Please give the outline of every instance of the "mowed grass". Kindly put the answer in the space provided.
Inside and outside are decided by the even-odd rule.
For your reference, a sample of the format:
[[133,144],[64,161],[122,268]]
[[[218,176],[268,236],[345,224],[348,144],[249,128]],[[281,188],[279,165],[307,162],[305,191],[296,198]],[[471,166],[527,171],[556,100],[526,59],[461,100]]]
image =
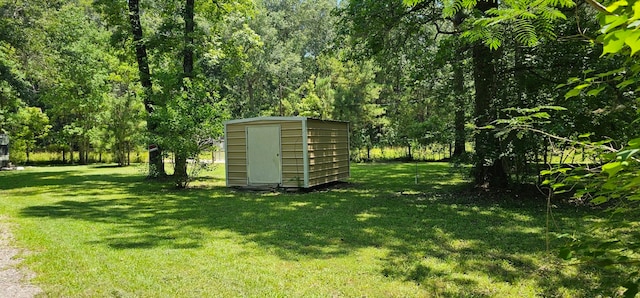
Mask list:
[[302,193],[244,191],[224,188],[224,166],[207,172],[188,190],[173,190],[172,183],[147,182],[140,167],[121,168],[104,166],[46,167],[0,173],[0,221],[13,229],[16,246],[26,249],[23,265],[36,274],[34,281],[50,297],[432,297],[591,297],[599,294],[614,295],[617,272],[561,261],[556,256],[562,242],[555,240],[556,233],[588,233],[585,217],[597,211],[569,206],[554,207],[550,251],[546,250],[545,200],[507,192],[502,199],[486,200],[474,193],[461,190],[467,181],[446,163],[424,163],[417,165],[418,184],[415,179],[416,164],[389,163],[353,165],[351,182],[328,189]]

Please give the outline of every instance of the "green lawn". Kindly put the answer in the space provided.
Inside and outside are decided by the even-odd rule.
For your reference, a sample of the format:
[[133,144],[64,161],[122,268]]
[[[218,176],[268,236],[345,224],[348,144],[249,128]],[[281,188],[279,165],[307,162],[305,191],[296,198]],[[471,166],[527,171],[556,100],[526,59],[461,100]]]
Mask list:
[[122,168],[95,166],[29,168],[24,171],[0,172],[0,220],[13,226],[16,246],[30,250],[22,264],[38,275],[33,281],[51,297],[82,297],[103,296],[126,297],[235,297],[239,296],[278,297],[468,297],[522,297],[543,296],[592,297],[598,294],[615,295],[616,288],[611,285],[617,273],[562,261],[555,257],[561,243],[554,238],[555,233],[587,233],[584,217],[597,211],[563,205],[554,209],[554,225],[550,253],[545,250],[545,199],[536,199],[513,193],[503,194],[503,199],[481,199],[474,192],[463,192],[464,178],[446,163],[418,164],[419,183],[415,184],[416,164],[353,164],[351,183],[330,189],[304,193],[249,192],[224,188],[224,167],[208,172],[187,191],[172,190],[171,184],[148,183],[141,167]]

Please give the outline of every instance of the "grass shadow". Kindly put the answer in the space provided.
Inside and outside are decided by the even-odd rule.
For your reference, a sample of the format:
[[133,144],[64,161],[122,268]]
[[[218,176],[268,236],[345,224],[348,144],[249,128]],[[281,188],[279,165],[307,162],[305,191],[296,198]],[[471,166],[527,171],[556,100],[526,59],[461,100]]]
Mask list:
[[[246,244],[254,243],[285,261],[338,258],[369,248],[386,252],[380,260],[380,274],[390,278],[418,284],[439,295],[452,296],[492,296],[489,284],[506,286],[532,280],[546,291],[545,295],[561,295],[555,289],[562,287],[589,294],[594,292],[581,277],[564,273],[561,265],[541,266],[541,258],[556,259],[545,254],[545,206],[540,204],[514,206],[460,197],[466,181],[443,163],[418,164],[416,181],[416,164],[355,164],[350,184],[304,193],[247,192],[213,186],[177,191],[164,184],[150,183],[135,175],[120,174],[99,169],[88,171],[47,171],[15,175],[10,179],[29,179],[30,183],[14,187],[14,191],[35,186],[34,191],[64,198],[45,204],[29,206],[21,210],[21,216],[54,219],[62,218],[109,225],[109,231],[90,244],[107,246],[119,250],[163,247],[177,249],[196,249],[203,246],[212,231],[229,231],[241,235]],[[558,218],[568,218],[568,228],[579,228],[575,218],[583,215],[583,211],[558,210]],[[111,196],[101,196],[108,191]]]

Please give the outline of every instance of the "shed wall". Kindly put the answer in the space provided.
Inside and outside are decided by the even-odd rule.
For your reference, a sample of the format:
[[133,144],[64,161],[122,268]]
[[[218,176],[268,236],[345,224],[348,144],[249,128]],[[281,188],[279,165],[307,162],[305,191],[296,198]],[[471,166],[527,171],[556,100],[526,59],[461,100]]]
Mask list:
[[302,145],[302,120],[257,120],[257,121],[234,123],[228,123],[226,126],[226,148],[227,186],[248,186],[246,150],[247,143],[246,134],[246,126],[272,125],[276,124],[281,126],[281,146],[282,186],[287,187],[302,187],[304,180],[304,163]]
[[331,182],[342,180],[349,178],[350,167],[349,160],[349,146],[348,123],[344,122],[323,121],[314,119],[307,119],[307,126],[308,149],[309,165],[309,187]]

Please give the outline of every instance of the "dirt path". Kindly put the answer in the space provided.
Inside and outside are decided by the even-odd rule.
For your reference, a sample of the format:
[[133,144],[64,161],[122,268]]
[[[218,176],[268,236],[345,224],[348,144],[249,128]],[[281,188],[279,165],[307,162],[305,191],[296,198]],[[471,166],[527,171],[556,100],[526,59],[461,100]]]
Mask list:
[[20,251],[17,249],[10,246],[12,237],[9,225],[0,218],[0,297],[24,298],[29,297],[33,297],[42,292],[41,289],[30,284],[29,281],[33,276],[33,274],[24,272],[23,270],[19,270],[18,266],[21,261],[17,256]]

